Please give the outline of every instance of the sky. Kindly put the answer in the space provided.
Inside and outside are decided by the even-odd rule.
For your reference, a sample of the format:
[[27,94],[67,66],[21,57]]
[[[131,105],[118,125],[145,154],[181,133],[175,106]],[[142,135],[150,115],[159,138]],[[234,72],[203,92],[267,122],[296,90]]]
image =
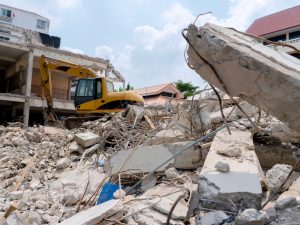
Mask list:
[[176,81],[180,79],[187,82],[191,82],[196,86],[203,87],[204,82],[199,75],[187,66],[184,59],[184,51],[186,44],[181,35],[181,31],[194,21],[199,14],[207,12],[212,13],[199,17],[196,24],[200,26],[208,22],[224,26],[233,27],[244,32],[255,19],[299,4],[299,0],[212,0],[208,1],[198,0],[85,0],[0,0],[0,3],[35,12],[50,19],[50,35],[61,36],[61,48],[86,55],[108,59],[133,87],[137,88]]

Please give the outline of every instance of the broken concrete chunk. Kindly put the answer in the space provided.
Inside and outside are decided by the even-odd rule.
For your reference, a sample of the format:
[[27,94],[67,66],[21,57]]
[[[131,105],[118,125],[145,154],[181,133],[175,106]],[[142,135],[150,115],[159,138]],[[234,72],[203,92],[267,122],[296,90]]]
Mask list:
[[[253,143],[251,137],[251,133],[231,129],[232,134],[230,136],[225,129],[218,132],[214,139],[200,174],[202,176],[199,181],[199,187],[198,192],[201,199],[207,199],[201,203],[204,207],[222,210],[234,211],[235,210],[233,206],[228,200],[229,198],[233,202],[245,208],[254,208],[259,209],[261,204],[262,196],[262,191],[260,181],[264,176],[257,158],[254,151],[248,149],[253,147]],[[240,148],[242,160],[232,157],[224,156],[217,153],[220,148],[224,148],[229,151],[233,148]],[[221,161],[230,165],[230,172],[219,172],[215,167],[216,163]],[[227,202],[229,204],[220,204],[213,201]]]
[[177,169],[173,167],[170,167],[172,168],[167,168],[169,169],[165,170],[165,174],[168,179],[171,179],[178,178],[180,175]]
[[[188,62],[202,78],[224,91],[228,90],[228,95],[237,96],[271,114],[287,124],[295,130],[300,131],[300,80],[299,76],[300,70],[300,64],[299,60],[285,53],[263,45],[260,41],[232,29],[226,28],[211,24],[206,24],[198,29],[195,25],[189,25],[187,35],[190,44],[188,50]],[[211,65],[216,69],[212,70],[204,61],[199,58],[199,54]],[[219,71],[219,74],[215,75],[214,71]],[[277,87],[275,91],[273,87]]]
[[[227,107],[229,108],[224,108],[223,111],[224,115],[228,122],[237,120],[238,118],[238,117],[235,110],[234,111],[234,107]],[[221,112],[222,111],[218,111],[216,112],[210,113],[210,117],[211,123],[217,124],[223,122],[223,118]],[[228,114],[229,116],[228,118],[227,119]],[[231,112],[230,116],[229,114]]]
[[186,140],[186,138],[184,134],[181,130],[165,129],[167,130],[162,130],[156,133],[154,137],[146,142],[145,145],[152,145],[165,144],[182,141]]
[[58,224],[63,225],[75,225],[73,224],[80,225],[92,225],[100,223],[103,219],[108,218],[121,211],[124,207],[121,202],[120,200],[110,200],[108,201],[103,203],[99,205],[94,206],[84,211],[82,211],[67,219]]
[[[167,215],[168,215],[171,210],[171,209],[175,202],[167,198],[162,198],[158,203],[153,206],[155,209]],[[187,214],[188,208],[188,207],[184,205],[180,202],[178,202],[172,213],[171,218],[177,220],[184,220]],[[153,200],[153,204],[154,203],[158,200]]]
[[230,171],[230,167],[229,164],[225,162],[220,161],[216,163],[215,167],[218,171],[223,172],[228,172]]
[[285,197],[287,198],[282,198],[277,200],[275,204],[275,209],[277,210],[281,210],[292,207],[297,205],[297,201],[295,197]]
[[208,113],[205,108],[201,108],[197,110],[195,109],[187,111],[182,111],[173,116],[169,124],[168,125],[167,129],[178,130],[182,131],[184,133],[189,135],[193,135],[200,134],[209,129],[211,123],[210,122],[210,118]]
[[[172,157],[184,147],[191,142],[178,142],[180,143],[175,143],[163,145],[145,146],[141,146],[131,149],[119,151],[112,155],[110,159],[105,161],[104,169],[107,173],[111,172],[112,174],[117,173],[120,171],[128,171],[125,173],[133,173],[150,172],[156,168],[164,162]],[[197,146],[193,146],[169,161],[169,162],[161,166],[157,171],[163,171],[171,165],[179,169],[189,169],[196,168],[202,165],[202,157],[200,153],[201,149]]]
[[[266,172],[266,179],[267,185],[270,191],[274,192],[277,191],[282,184],[286,179],[290,172],[292,168],[292,166],[283,164],[275,164],[271,169]],[[287,188],[291,183],[292,182],[287,182],[285,186]]]
[[68,167],[70,165],[71,161],[69,158],[62,158],[58,160],[56,164],[56,168],[60,170],[60,169],[64,169]]
[[128,105],[124,113],[126,118],[127,119],[132,122],[139,123],[141,120],[143,118],[145,109],[142,107],[141,107],[134,105]]
[[236,217],[235,222],[236,225],[250,225],[248,224],[255,225],[265,225],[267,221],[268,217],[268,215],[264,212],[257,211],[256,209],[251,208],[245,210]]
[[101,139],[102,138],[97,135],[91,132],[84,132],[86,133],[81,133],[75,134],[74,138],[78,143],[84,147],[88,147],[93,145],[99,143]]
[[157,176],[154,174],[148,174],[142,182],[141,185],[141,190],[144,192],[150,189],[156,185],[157,180]]
[[222,211],[216,211],[207,213],[202,217],[201,218],[201,223],[200,221],[199,225],[206,225],[219,224],[224,220],[230,217],[228,216]]
[[277,120],[272,120],[269,125],[265,129],[271,136],[279,138],[282,142],[289,142],[296,143],[300,143],[300,132],[294,131],[296,130],[291,129],[285,124],[284,123]]

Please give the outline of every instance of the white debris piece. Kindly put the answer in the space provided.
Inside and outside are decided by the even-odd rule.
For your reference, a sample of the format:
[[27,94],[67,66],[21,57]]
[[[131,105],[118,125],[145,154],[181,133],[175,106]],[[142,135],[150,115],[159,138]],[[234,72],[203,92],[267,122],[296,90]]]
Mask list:
[[218,171],[223,172],[228,172],[230,171],[230,167],[229,164],[225,162],[220,161],[216,163],[215,167]]
[[74,138],[78,143],[84,147],[88,147],[93,145],[99,143],[101,139],[102,138],[97,135],[91,132],[84,132],[86,133],[81,133],[75,134]]

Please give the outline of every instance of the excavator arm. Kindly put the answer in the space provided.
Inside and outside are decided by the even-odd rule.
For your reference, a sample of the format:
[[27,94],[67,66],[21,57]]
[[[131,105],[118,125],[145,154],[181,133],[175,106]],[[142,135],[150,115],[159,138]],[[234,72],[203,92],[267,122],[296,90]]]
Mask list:
[[53,99],[52,88],[51,75],[51,71],[55,71],[66,74],[72,77],[81,78],[93,78],[97,77],[96,73],[92,70],[91,69],[74,64],[54,59],[48,58],[43,55],[41,55],[40,60],[41,82],[44,91],[44,95],[46,99],[47,103],[47,109],[46,113],[48,118],[46,119],[52,121],[56,120],[55,115],[53,109]]

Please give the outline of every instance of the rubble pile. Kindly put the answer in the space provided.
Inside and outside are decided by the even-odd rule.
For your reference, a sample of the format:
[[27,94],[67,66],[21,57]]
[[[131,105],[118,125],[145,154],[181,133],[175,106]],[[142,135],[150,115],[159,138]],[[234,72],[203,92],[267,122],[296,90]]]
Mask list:
[[[259,161],[262,149],[276,146],[279,150],[284,145],[284,150],[297,159],[298,133],[272,117],[263,112],[258,125],[260,129],[253,137],[251,123],[242,112],[227,101],[226,95],[222,95],[224,112],[228,118],[230,135],[225,127],[202,142],[193,142],[207,135],[214,129],[221,128],[224,121],[215,97],[210,91],[206,96],[201,97],[200,103],[188,102],[183,106],[166,110],[149,108],[141,110],[134,107],[123,113],[107,116],[98,120],[86,122],[79,128],[70,130],[39,125],[24,129],[16,124],[0,127],[1,137],[1,179],[0,200],[1,219],[4,224],[98,224],[112,224],[116,223],[135,224],[164,224],[168,220],[170,224],[183,224],[187,222],[201,224],[215,224],[225,222],[229,224],[246,224],[252,222],[259,224],[283,224],[282,221],[299,221],[292,213],[300,210],[299,198],[300,194],[298,173],[295,171],[278,193],[278,189],[287,178],[294,164],[286,165],[284,161],[279,165],[276,160],[265,165]],[[258,115],[257,109],[243,100],[240,104],[244,112],[254,121]],[[115,186],[110,198],[101,194],[107,185],[108,189]],[[281,196],[273,198],[262,210],[262,204],[274,193]]]
[[[266,111],[272,111],[277,104],[272,105],[275,98],[268,104],[269,95],[265,98],[260,94],[238,94],[231,98],[223,88],[202,92],[198,99],[187,100],[183,103],[164,107],[147,107],[129,106],[124,112],[107,115],[100,119],[83,123],[80,127],[72,130],[38,125],[23,129],[19,123],[0,127],[0,224],[11,225],[26,225],[61,224],[65,225],[128,224],[156,225],[165,224],[185,224],[208,225],[212,224],[263,225],[300,224],[300,133],[296,122],[291,126],[291,119],[300,115],[288,118],[289,111],[283,117],[283,110],[272,114],[283,120],[281,122]],[[191,61],[195,69],[206,74],[208,68],[202,69],[203,61],[195,58],[195,53],[190,48]],[[238,62],[246,68],[245,63],[254,69],[249,56],[246,61]],[[223,59],[222,54],[215,54],[217,62]],[[284,85],[296,86],[289,81],[294,79],[293,75]],[[191,26],[189,35],[196,33],[195,27]],[[203,39],[209,39],[207,33],[203,32]],[[211,29],[217,34],[214,27],[208,26],[207,31]],[[230,87],[233,94],[240,91]],[[209,37],[225,44],[214,36]],[[216,50],[224,45],[215,45]],[[246,89],[251,92],[251,84]],[[231,59],[236,60],[234,53]],[[269,62],[264,68],[271,66]]]

